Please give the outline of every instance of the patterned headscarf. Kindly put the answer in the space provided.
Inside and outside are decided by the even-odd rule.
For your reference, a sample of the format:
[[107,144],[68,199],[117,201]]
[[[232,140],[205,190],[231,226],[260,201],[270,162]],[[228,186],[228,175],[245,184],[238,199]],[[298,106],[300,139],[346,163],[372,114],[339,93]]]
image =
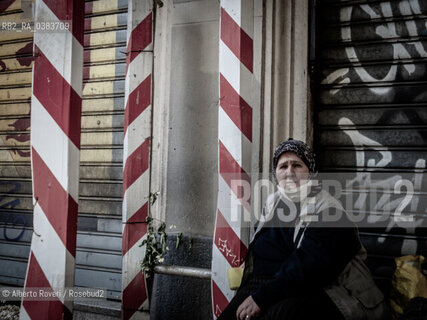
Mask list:
[[315,155],[311,148],[305,143],[299,140],[294,140],[290,137],[288,140],[283,142],[277,146],[274,152],[273,161],[273,165],[272,170],[274,178],[279,158],[285,152],[289,151],[294,153],[305,163],[308,168],[310,173],[316,173]]

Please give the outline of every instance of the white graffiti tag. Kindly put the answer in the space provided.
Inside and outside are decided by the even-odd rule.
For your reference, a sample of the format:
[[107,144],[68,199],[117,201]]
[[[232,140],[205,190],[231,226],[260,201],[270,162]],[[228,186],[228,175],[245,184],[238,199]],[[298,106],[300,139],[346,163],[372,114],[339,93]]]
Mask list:
[[230,248],[229,248],[227,244],[228,240],[222,240],[220,237],[218,240],[218,249],[226,256],[224,257],[229,257],[232,259],[232,263],[230,264],[234,265],[239,266],[239,260],[238,260],[236,255],[231,253],[232,249]]
[[[398,174],[396,174],[380,181],[372,179],[372,172],[359,172],[354,179],[350,180],[346,185],[346,190],[353,190],[354,185],[363,190],[394,190],[394,194],[405,194],[401,197],[399,197],[392,201],[390,193],[383,193],[372,208],[372,212],[386,212],[394,214],[394,219],[390,219],[386,229],[387,232],[396,226],[405,228],[409,233],[413,233],[416,227],[424,224],[421,219],[414,221],[411,216],[405,217],[401,216],[402,210],[410,206],[410,212],[416,212],[418,208],[419,196],[414,196],[414,191],[420,191],[421,189],[424,172],[426,165],[426,159],[417,159],[415,166],[416,170],[412,181],[408,181]],[[366,158],[365,148],[356,151],[356,162],[358,167],[383,168],[392,162],[392,153],[378,142],[365,136],[357,130],[350,130],[345,128],[354,127],[354,123],[349,119],[344,117],[339,119],[338,123],[345,134],[351,139],[352,143],[356,148],[367,147],[380,153],[382,158],[378,161],[373,158]],[[362,210],[366,209],[367,200],[368,194],[361,192],[353,204],[354,209]],[[377,240],[381,243],[385,241],[385,238],[381,237]],[[413,222],[408,228],[408,221]],[[410,244],[416,247],[416,242]]]
[[[392,8],[391,2],[381,2],[379,9],[375,8],[368,4],[343,7],[340,12],[340,21],[344,23],[351,22],[354,8],[358,7],[366,13],[371,20],[384,19],[389,19],[394,16]],[[389,43],[392,47],[394,60],[415,58],[408,50],[409,46],[413,46],[419,58],[427,58],[427,52],[420,41],[412,41],[403,43]],[[398,64],[391,64],[387,73],[381,78],[372,76],[367,69],[362,66],[357,66],[352,68],[358,76],[363,82],[379,82],[392,81],[396,80]],[[322,83],[327,84],[331,84],[335,83],[342,84],[351,83],[349,76],[350,68],[341,68],[332,72],[326,76]],[[418,0],[405,0],[399,2],[398,9],[402,16],[408,17],[422,14]],[[375,33],[384,40],[399,38],[395,22],[385,22],[375,28]],[[405,20],[405,26],[410,37],[417,37],[426,32],[427,28],[427,22],[425,30],[419,31],[414,20]],[[352,62],[356,64],[361,64],[357,51],[354,46],[347,46],[345,50],[347,58]],[[341,39],[346,42],[352,42],[352,31],[350,25],[341,27]],[[387,94],[392,88],[386,88],[372,87],[368,89],[377,94],[382,95]],[[410,76],[415,72],[416,65],[412,63],[406,63],[402,65]],[[330,93],[334,95],[341,89],[333,89]]]

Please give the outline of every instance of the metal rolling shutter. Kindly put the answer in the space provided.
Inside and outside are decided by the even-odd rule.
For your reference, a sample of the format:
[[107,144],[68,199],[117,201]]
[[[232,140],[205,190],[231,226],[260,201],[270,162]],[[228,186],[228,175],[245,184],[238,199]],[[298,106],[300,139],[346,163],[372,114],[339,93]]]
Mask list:
[[[324,0],[316,2],[316,24],[317,28],[315,82],[315,147],[318,154],[321,170],[325,172],[389,172],[391,176],[405,171],[412,179],[422,181],[426,171],[427,143],[427,2],[419,0],[403,1],[352,1]],[[370,253],[368,263],[385,292],[390,284],[388,279],[393,269],[393,257],[409,254],[427,254],[427,229],[416,228],[412,230],[392,227],[379,230],[365,229],[361,232],[362,240]],[[426,206],[411,207],[411,212],[426,214]],[[423,193],[416,189],[415,196],[426,197]]]
[[121,276],[122,258],[121,254],[122,212],[122,162],[124,106],[124,81],[126,62],[127,0],[100,0],[86,3],[85,16],[84,60],[81,149],[79,218],[77,242],[78,248],[76,266],[76,286],[107,288],[109,298],[121,299]]
[[[122,258],[121,254],[122,156],[124,93],[124,79],[126,64],[126,53],[127,0],[100,0],[85,3],[85,21],[83,89],[79,210],[77,243],[75,285],[85,287],[106,288],[110,299],[121,299],[121,276]],[[24,283],[32,231],[32,196],[30,154],[30,113],[32,53],[32,34],[16,33],[2,33],[0,44],[0,134],[0,228],[0,283],[20,286]],[[7,7],[0,17],[1,21],[21,20],[21,2],[17,1]]]
[[0,24],[9,22],[16,27],[15,31],[1,31],[0,42],[0,284],[22,286],[24,281],[32,231],[32,193],[30,155],[30,108],[32,73],[32,45],[33,33],[16,32],[21,28],[17,25],[23,20],[23,12],[21,8],[21,1],[4,1],[0,6]]

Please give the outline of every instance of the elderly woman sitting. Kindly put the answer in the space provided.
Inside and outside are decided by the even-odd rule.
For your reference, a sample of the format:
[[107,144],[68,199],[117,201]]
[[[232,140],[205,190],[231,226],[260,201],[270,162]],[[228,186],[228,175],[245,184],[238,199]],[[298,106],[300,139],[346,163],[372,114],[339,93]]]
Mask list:
[[[280,144],[275,151],[273,161],[273,173],[279,190],[269,197],[263,210],[264,217],[269,216],[268,223],[260,222],[249,247],[242,283],[235,296],[220,316],[218,320],[233,319],[299,319],[387,319],[387,310],[383,295],[375,285],[369,272],[363,261],[366,256],[366,252],[360,242],[357,229],[348,219],[340,203],[327,192],[319,187],[315,188],[310,178],[310,174],[315,172],[315,158],[311,149],[301,141],[291,139]],[[291,226],[282,222],[280,216],[292,215],[292,210],[296,210],[296,223]],[[308,199],[311,199],[311,214],[318,217],[312,221],[303,218],[308,216]],[[339,221],[325,223],[321,217],[342,216]]]

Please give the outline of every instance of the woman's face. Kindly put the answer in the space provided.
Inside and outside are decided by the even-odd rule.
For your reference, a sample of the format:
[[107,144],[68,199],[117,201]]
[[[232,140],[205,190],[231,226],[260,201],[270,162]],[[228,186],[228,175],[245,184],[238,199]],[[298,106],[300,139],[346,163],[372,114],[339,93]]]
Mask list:
[[300,185],[305,183],[309,178],[309,170],[305,163],[294,153],[289,151],[283,153],[279,158],[275,173],[276,173],[276,178],[278,182],[278,185],[286,190],[292,190],[299,187]]

